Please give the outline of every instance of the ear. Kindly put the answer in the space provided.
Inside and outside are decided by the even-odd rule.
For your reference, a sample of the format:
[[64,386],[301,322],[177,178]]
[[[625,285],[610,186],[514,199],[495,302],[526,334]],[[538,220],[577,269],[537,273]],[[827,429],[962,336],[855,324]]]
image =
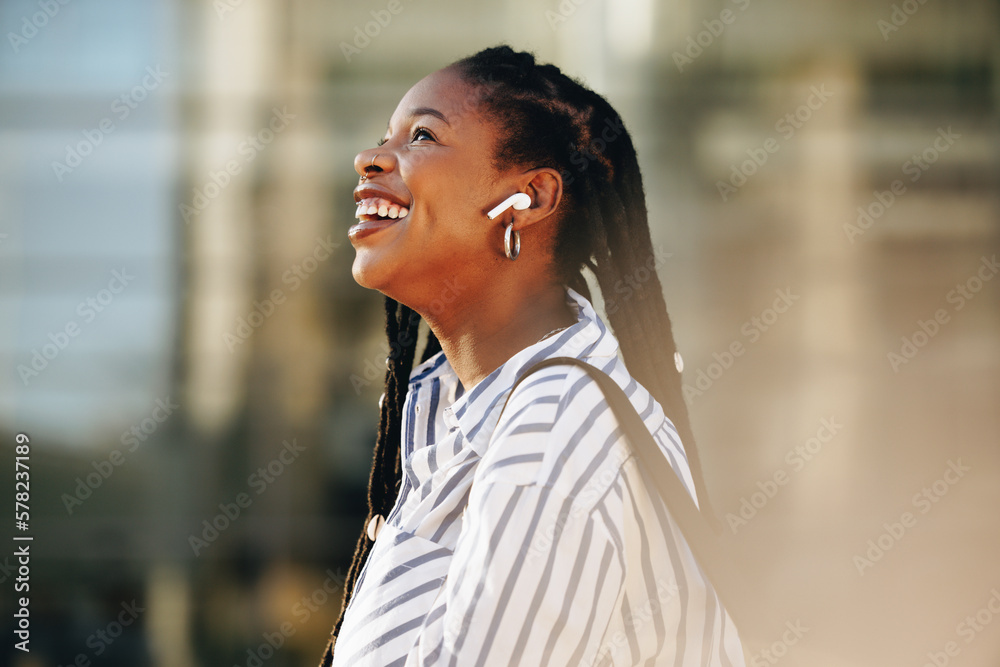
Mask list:
[[528,209],[518,211],[514,211],[514,228],[519,231],[550,218],[556,211],[561,201],[563,190],[563,184],[561,175],[557,170],[546,167],[526,171],[519,180],[520,191],[525,192],[530,196],[532,203]]

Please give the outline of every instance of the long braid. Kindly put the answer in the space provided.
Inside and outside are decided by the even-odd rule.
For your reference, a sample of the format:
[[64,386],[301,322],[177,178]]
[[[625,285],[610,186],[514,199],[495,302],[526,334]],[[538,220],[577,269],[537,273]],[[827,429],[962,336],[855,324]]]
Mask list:
[[[590,299],[580,270],[588,267],[594,274],[606,303],[613,303],[607,314],[630,374],[653,395],[673,423],[685,447],[701,510],[713,525],[718,526],[708,495],[675,360],[676,344],[657,272],[647,266],[654,257],[643,185],[635,148],[619,116],[606,100],[551,65],[537,65],[532,55],[501,46],[488,49],[455,63],[470,84],[479,84],[482,107],[508,138],[497,146],[494,162],[498,170],[517,165],[548,166],[562,170],[564,185],[563,223],[557,234],[553,269],[563,282]],[[637,270],[645,266],[649,274],[644,280],[634,280]],[[619,299],[623,284],[629,284],[629,290]]]
[[440,343],[432,331],[428,330],[427,340],[421,358],[421,363],[425,362],[442,349]]
[[[630,373],[656,396],[677,429],[688,456],[696,491],[705,515],[714,526],[718,524],[705,486],[702,468],[682,390],[681,374],[677,371],[675,361],[676,344],[657,271],[651,269],[647,279],[637,283],[633,299],[625,299],[622,307],[608,316],[615,331],[627,331],[636,335],[626,336],[622,348]],[[623,232],[621,240],[609,254],[620,259],[615,263],[618,271],[633,271],[655,257],[650,234],[644,189],[635,149],[627,132],[622,128],[621,136],[608,144],[606,149],[617,168],[613,174],[612,189],[618,197],[601,196],[612,202],[616,215],[611,219],[603,219],[605,227]],[[600,97],[603,106],[602,115],[620,120],[610,105]],[[609,270],[604,282],[621,278]],[[605,272],[605,267],[598,266],[598,271]],[[642,363],[628,363],[641,358]],[[617,239],[613,232],[609,238]]]
[[[591,295],[581,270],[590,269],[607,304],[614,299],[624,281],[654,257],[642,180],[634,146],[618,115],[605,99],[550,65],[537,65],[533,56],[504,46],[487,49],[454,64],[470,84],[480,89],[480,104],[508,139],[497,146],[493,164],[501,170],[516,164],[560,168],[564,179],[564,221],[556,236],[555,271],[562,281],[590,300]],[[714,525],[718,525],[711,508],[674,358],[676,346],[660,283],[654,268],[647,279],[630,283],[630,291],[607,313],[630,374],[652,394],[676,428],[685,448],[701,510]],[[415,352],[419,317],[411,310],[386,297],[386,331],[390,344],[397,343],[391,355],[369,488],[369,517],[388,514],[396,502],[401,471],[400,435],[403,409]],[[372,546],[364,530],[358,541],[345,584],[344,602],[321,666],[332,664],[332,645],[340,629],[358,574]],[[421,361],[425,361],[442,348],[432,332],[428,336]],[[580,153],[600,138],[604,148],[593,152]],[[618,128],[612,139],[606,138],[605,127]],[[580,170],[579,155],[585,154],[588,160]]]
[[[339,617],[333,629],[321,667],[329,666],[332,661],[332,647],[341,627],[359,575],[373,544],[367,534],[368,522],[376,515],[388,516],[397,501],[402,471],[401,436],[403,408],[408,390],[409,378],[413,366],[420,317],[416,312],[386,296],[385,301],[386,333],[389,349],[384,395],[380,401],[380,421],[368,486],[368,514],[357,542],[344,584],[344,595]],[[431,334],[424,352],[425,360],[435,344],[440,351],[438,340]]]

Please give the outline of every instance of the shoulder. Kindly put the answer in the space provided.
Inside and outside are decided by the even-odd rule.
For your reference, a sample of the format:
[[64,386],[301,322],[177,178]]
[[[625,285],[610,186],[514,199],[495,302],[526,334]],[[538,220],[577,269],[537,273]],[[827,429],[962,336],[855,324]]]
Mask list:
[[[582,368],[569,364],[546,367],[534,373],[519,384],[509,396],[476,476],[489,482],[542,486],[575,503],[594,503],[620,478],[622,465],[631,458],[632,453],[599,385]],[[659,432],[665,420],[662,410],[645,389],[631,378],[619,358],[611,357],[590,360],[596,368],[608,374],[625,393],[653,433]]]

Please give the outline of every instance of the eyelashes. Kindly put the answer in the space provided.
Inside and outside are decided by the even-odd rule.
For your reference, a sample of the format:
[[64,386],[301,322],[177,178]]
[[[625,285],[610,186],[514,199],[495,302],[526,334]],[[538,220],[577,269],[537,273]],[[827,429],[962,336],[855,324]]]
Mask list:
[[420,134],[425,134],[433,141],[434,137],[427,129],[422,127],[419,127],[415,129],[411,140],[415,141]]
[[[418,136],[422,134],[426,134],[429,139],[434,140],[434,135],[430,131],[423,127],[415,128],[412,136],[410,141],[416,141]],[[376,141],[377,146],[381,146],[385,144],[388,140],[384,138],[381,138]]]

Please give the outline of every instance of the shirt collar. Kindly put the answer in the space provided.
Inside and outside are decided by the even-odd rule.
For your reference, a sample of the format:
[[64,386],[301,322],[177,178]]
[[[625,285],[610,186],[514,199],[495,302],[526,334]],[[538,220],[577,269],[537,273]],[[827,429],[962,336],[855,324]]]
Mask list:
[[[520,351],[469,390],[461,393],[451,405],[443,407],[444,419],[448,426],[460,428],[472,449],[483,456],[500,415],[506,397],[517,378],[538,361],[551,357],[566,356],[583,359],[612,357],[618,354],[618,344],[587,299],[571,288],[566,287],[567,303],[577,316],[577,322],[566,329],[535,343]],[[410,386],[438,377],[443,382],[458,382],[457,376],[442,351],[412,370]]]

